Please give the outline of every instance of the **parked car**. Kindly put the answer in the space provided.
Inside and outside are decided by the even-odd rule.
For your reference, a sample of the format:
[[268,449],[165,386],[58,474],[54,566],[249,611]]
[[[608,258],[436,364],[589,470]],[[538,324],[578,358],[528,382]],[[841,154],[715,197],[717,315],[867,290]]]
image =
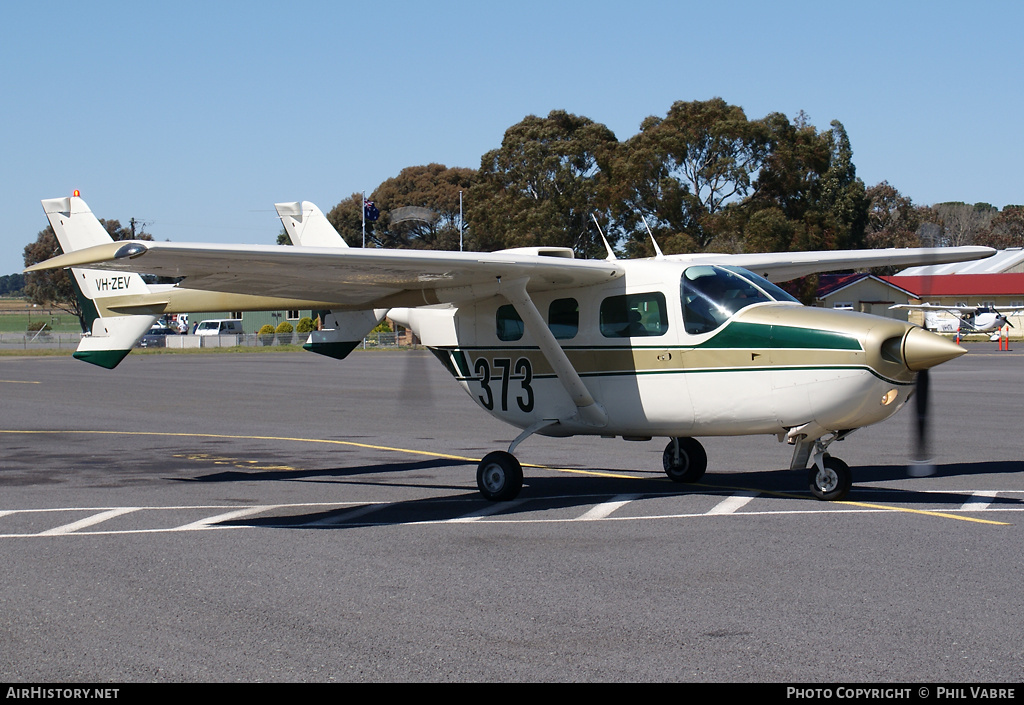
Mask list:
[[166,347],[166,335],[175,335],[176,331],[165,326],[155,325],[139,340],[137,346],[143,348]]
[[210,319],[200,322],[197,326],[194,334],[198,336],[206,336],[232,334],[243,335],[242,319]]

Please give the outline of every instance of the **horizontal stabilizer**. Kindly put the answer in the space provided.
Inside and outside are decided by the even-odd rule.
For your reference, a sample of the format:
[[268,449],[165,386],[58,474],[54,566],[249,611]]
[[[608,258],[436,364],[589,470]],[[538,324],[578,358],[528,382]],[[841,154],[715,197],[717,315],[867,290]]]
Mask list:
[[387,313],[385,308],[376,310],[331,312],[325,317],[323,330],[312,331],[303,349],[337,359],[343,359],[362,342],[367,333],[377,326]]
[[97,318],[93,321],[91,333],[83,337],[73,357],[112,370],[128,355],[135,344],[150,328],[156,322],[157,316],[141,315]]

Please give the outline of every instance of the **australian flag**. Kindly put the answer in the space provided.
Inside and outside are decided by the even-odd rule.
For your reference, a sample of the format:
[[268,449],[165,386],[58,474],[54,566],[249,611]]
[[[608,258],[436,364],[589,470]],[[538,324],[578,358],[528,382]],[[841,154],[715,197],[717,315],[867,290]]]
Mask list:
[[374,221],[378,220],[380,213],[378,209],[372,201],[364,200],[364,214],[367,221]]

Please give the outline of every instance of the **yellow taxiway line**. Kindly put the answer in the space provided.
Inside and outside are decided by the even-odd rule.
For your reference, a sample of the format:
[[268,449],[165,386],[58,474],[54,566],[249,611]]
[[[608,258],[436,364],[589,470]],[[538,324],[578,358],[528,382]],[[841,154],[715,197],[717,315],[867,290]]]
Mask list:
[[[331,439],[270,436],[144,431],[64,430],[22,430],[0,429],[0,434],[51,435],[108,435],[174,437],[249,440],[281,441],[330,444],[402,453],[469,462],[479,462],[480,459],[443,453]],[[1010,526],[1010,523],[988,520],[936,511],[915,509],[844,500],[836,503],[873,509],[916,514],[998,526]],[[561,468],[533,464],[524,464],[524,466],[564,473],[623,479],[644,479],[633,475],[612,472]],[[695,483],[689,486],[719,489],[753,491],[768,495],[799,499],[806,499],[799,495],[748,488]]]

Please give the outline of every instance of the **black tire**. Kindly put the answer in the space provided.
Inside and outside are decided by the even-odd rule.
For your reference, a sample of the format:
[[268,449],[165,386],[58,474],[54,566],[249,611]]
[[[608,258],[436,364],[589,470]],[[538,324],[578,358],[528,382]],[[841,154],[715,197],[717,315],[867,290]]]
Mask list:
[[478,489],[485,498],[492,501],[508,501],[514,499],[519,493],[523,485],[523,472],[520,462],[512,455],[503,451],[495,451],[485,456],[478,465],[477,476]]
[[670,441],[663,454],[663,468],[670,479],[675,482],[686,483],[698,482],[705,474],[707,467],[707,456],[703,446],[694,438],[679,438],[679,459],[677,463],[675,456],[674,441]]
[[830,456],[826,454],[823,459],[824,472],[819,472],[817,466],[812,464],[809,471],[808,479],[810,491],[817,499],[825,501],[840,501],[846,497],[852,487],[852,474],[847,464],[841,460]]

